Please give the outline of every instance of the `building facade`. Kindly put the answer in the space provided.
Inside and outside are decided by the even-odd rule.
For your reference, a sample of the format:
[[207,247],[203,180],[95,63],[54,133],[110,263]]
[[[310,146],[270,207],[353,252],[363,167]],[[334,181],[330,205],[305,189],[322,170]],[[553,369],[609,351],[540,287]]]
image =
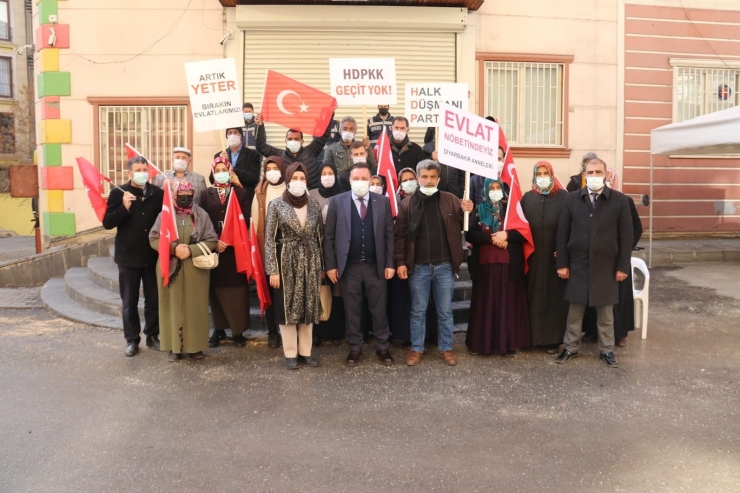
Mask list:
[[[241,74],[244,99],[260,109],[266,69],[276,70],[324,91],[329,91],[329,57],[395,57],[400,100],[390,108],[393,115],[404,114],[403,85],[408,82],[463,82],[469,84],[469,111],[497,117],[511,143],[524,190],[528,188],[534,162],[543,159],[552,162],[562,182],[580,171],[581,155],[592,150],[621,172],[629,193],[644,193],[643,160],[636,160],[648,123],[670,122],[663,117],[633,115],[633,104],[662,106],[653,101],[655,94],[673,98],[675,90],[653,89],[652,85],[668,85],[665,69],[657,83],[634,77],[647,75],[648,70],[633,70],[637,25],[632,19],[641,6],[621,0],[598,0],[568,4],[568,9],[547,0],[530,1],[430,0],[407,1],[371,0],[366,2],[230,0],[169,0],[133,3],[125,0],[34,0],[38,86],[36,102],[43,236],[48,237],[68,235],[98,226],[74,165],[76,157],[85,157],[116,183],[125,180],[125,143],[129,143],[167,170],[172,147],[183,144],[194,149],[194,170],[208,174],[211,157],[221,147],[224,137],[216,132],[193,133],[183,63],[222,57],[233,57]],[[374,116],[376,107],[338,107],[337,116],[352,115],[359,120]],[[283,146],[284,128],[267,124],[268,142]],[[707,220],[685,223],[693,231],[712,231]],[[706,35],[721,38],[732,30],[716,30],[708,23]],[[655,220],[656,230],[669,230],[673,223]],[[412,140],[421,141],[424,129],[413,129]],[[649,31],[644,39],[655,40]],[[54,33],[55,44],[47,43]]]

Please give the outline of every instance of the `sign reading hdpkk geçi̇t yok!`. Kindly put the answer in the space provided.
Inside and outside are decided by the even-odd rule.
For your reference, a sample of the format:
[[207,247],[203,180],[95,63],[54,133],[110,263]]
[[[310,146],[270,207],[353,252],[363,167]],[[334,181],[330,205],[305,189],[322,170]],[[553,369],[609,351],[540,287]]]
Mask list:
[[439,162],[466,171],[489,178],[496,179],[498,175],[498,158],[499,126],[495,123],[446,103],[441,103],[439,114],[439,147],[438,152]]
[[244,122],[242,110],[242,94],[240,90],[235,61],[231,58],[218,59],[186,63],[185,69],[195,132],[204,132],[214,130],[223,130],[227,128],[244,126]]
[[366,105],[397,104],[397,93],[395,59],[391,58],[329,58],[330,70],[331,95],[336,98],[338,105]]
[[439,111],[441,103],[447,103],[465,111],[468,107],[468,84],[464,83],[405,83],[405,114],[409,119],[410,127],[437,127]]

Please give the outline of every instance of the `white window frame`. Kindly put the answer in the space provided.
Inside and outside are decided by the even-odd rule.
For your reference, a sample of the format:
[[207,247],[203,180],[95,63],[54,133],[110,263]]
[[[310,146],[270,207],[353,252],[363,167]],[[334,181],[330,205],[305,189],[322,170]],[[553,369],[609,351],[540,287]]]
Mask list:
[[[484,113],[493,115],[504,128],[510,143],[514,147],[562,149],[566,147],[566,77],[567,63],[548,61],[517,61],[508,59],[506,60],[485,60],[482,66],[483,72],[483,101]],[[539,95],[527,98],[526,82],[527,76],[525,71],[529,68],[540,68],[557,69],[555,85],[556,94],[555,108],[549,107],[548,110],[555,109],[555,122],[556,132],[555,141],[544,139],[534,142],[524,142],[518,139],[525,134],[528,126],[530,130],[540,124],[531,120],[527,121],[528,104],[534,99],[534,104],[539,104]],[[489,91],[490,82],[488,73],[491,69],[495,70],[516,71],[516,87],[518,88],[516,98],[516,127],[512,133],[512,123],[513,113],[504,111],[503,117],[500,111],[490,110]],[[540,113],[543,116],[550,111]],[[547,83],[552,81],[539,81]],[[548,87],[552,89],[551,83]]]

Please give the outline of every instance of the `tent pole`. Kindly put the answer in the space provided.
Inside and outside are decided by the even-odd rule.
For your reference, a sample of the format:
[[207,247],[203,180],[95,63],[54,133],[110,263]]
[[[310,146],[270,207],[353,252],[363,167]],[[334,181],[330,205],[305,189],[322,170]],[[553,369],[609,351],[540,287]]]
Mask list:
[[651,151],[650,156],[650,180],[649,191],[650,195],[649,212],[649,244],[648,263],[648,267],[652,269],[652,257],[653,235],[653,205],[654,201],[653,192],[653,155]]

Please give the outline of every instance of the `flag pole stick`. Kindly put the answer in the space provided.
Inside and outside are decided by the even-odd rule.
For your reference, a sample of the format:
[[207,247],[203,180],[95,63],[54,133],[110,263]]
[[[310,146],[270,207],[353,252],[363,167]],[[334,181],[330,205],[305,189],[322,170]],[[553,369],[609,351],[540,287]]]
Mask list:
[[363,105],[363,125],[364,129],[363,130],[363,134],[364,136],[369,137],[367,133],[367,127],[368,123],[367,118],[367,112],[366,105]]
[[[469,200],[470,190],[469,191],[470,183],[470,172],[466,170],[465,175],[465,186],[463,200]],[[470,213],[465,211],[464,216],[464,225],[463,230],[468,232],[469,226],[469,217]]]

